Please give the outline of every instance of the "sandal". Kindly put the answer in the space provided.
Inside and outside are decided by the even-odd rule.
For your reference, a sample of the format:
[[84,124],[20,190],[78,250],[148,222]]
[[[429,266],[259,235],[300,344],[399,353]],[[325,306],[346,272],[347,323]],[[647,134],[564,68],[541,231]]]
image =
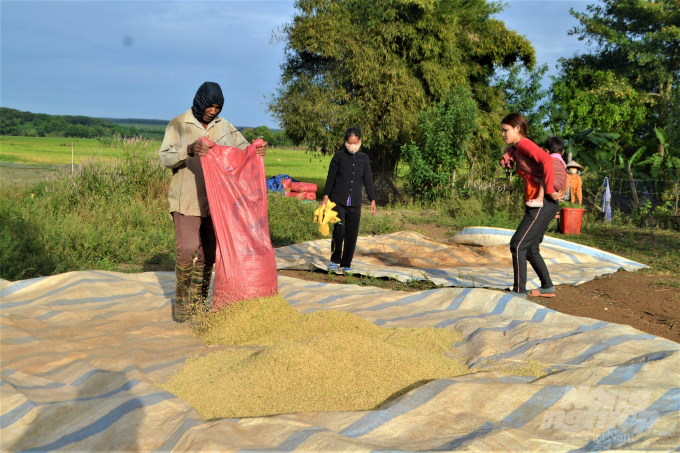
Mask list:
[[546,293],[542,292],[538,289],[532,289],[534,290],[527,291],[527,296],[538,297],[542,297],[551,298],[556,296],[555,292],[550,293]]

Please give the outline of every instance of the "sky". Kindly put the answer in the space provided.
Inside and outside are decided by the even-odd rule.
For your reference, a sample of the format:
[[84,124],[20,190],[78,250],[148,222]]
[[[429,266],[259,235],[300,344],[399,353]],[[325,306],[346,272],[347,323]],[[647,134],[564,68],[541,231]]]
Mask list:
[[[41,113],[118,118],[171,119],[190,108],[196,89],[206,80],[220,83],[225,96],[225,105],[221,115],[235,125],[278,127],[275,121],[266,111],[266,99],[276,91],[285,46],[271,43],[272,33],[292,18],[294,9],[292,1],[54,1],[2,1],[0,5],[0,106]],[[566,33],[578,23],[569,13],[570,8],[580,11],[596,1],[558,1],[552,0],[518,1],[509,0],[499,17],[512,29],[525,36],[533,43],[539,64],[549,63],[550,74],[555,74],[557,59],[585,50],[585,43]]]

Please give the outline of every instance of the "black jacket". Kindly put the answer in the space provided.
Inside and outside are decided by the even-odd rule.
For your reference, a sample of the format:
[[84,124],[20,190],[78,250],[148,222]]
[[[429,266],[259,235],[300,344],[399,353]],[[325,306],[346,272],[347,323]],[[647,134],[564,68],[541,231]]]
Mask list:
[[351,206],[361,206],[362,202],[362,193],[361,186],[363,181],[369,200],[372,201],[376,198],[374,196],[373,183],[370,162],[368,155],[359,151],[354,154],[349,153],[344,146],[336,152],[331,161],[325,187],[324,195],[328,195],[330,200],[341,205],[347,205],[348,195],[352,194]]

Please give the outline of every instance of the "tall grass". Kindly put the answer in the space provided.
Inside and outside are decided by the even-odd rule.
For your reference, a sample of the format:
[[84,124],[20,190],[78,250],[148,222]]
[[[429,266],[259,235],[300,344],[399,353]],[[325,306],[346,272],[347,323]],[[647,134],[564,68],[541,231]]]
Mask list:
[[[86,160],[73,171],[69,168],[52,173],[47,179],[32,186],[7,185],[0,187],[0,277],[11,281],[83,269],[124,270],[136,271],[173,268],[175,255],[173,223],[169,213],[167,194],[171,173],[161,165],[157,154],[158,142],[136,138],[113,142],[118,157],[94,157]],[[322,238],[312,220],[317,205],[271,193],[269,197],[270,236],[274,245],[285,245]],[[384,222],[369,222],[366,227],[379,233],[389,231]]]
[[111,269],[122,264],[144,266],[172,259],[174,234],[166,197],[170,173],[160,165],[156,152],[157,142],[138,139],[120,141],[120,157],[115,159],[92,158],[87,160],[73,172],[69,169],[54,173],[46,180],[28,188],[5,186],[0,189],[0,277],[10,280],[22,279],[80,269]]

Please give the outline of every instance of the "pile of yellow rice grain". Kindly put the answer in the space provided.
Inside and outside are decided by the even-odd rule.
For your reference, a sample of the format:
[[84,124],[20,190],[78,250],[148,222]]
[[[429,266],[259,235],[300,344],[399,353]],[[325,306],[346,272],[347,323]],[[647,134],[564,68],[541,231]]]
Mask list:
[[162,386],[166,389],[184,399],[208,419],[227,417],[250,417],[305,411],[350,411],[374,409],[414,388],[435,379],[452,377],[470,372],[465,365],[446,356],[462,338],[458,332],[437,328],[381,328],[349,312],[324,311],[302,314],[293,309],[279,294],[272,297],[255,299],[236,303],[218,313],[199,316],[194,323],[198,336],[209,344],[254,345],[247,348],[226,350],[189,360],[183,369]]

